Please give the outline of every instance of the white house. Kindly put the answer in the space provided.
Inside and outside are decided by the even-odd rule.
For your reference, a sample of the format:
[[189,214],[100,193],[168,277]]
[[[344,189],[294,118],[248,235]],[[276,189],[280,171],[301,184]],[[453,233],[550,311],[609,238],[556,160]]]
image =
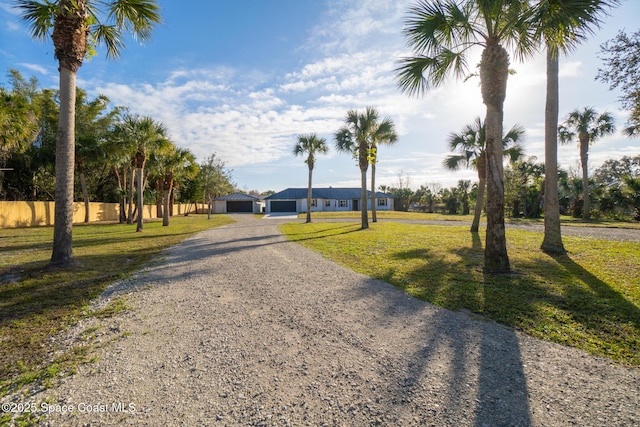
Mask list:
[[[311,212],[332,211],[361,211],[361,188],[333,188],[312,188]],[[265,198],[267,213],[284,212],[307,212],[307,188],[289,188]],[[376,210],[393,210],[394,200],[392,196],[388,194],[380,192],[376,192]],[[367,190],[367,209],[371,209],[371,193]]]

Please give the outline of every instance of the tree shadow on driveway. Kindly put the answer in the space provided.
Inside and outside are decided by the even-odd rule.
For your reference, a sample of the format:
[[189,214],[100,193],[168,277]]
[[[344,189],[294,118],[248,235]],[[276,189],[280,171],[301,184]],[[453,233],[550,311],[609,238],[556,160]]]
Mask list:
[[[421,413],[420,422],[436,425],[515,426],[531,426],[527,386],[518,336],[514,330],[468,312],[454,312],[411,297],[386,283],[371,278],[345,296],[355,303],[365,301],[378,311],[370,318],[363,320],[373,336],[388,336],[391,329],[401,347],[393,363],[400,368],[396,377],[389,380],[385,393],[389,396],[406,395],[405,400],[387,403],[386,412],[401,414]],[[455,263],[436,258],[426,249],[399,251],[396,255],[399,259],[417,258],[425,260],[432,285],[428,292],[433,299],[450,297],[454,300],[442,301],[445,305],[460,306],[460,299],[469,294],[475,294],[480,301],[484,298],[482,283],[477,284],[477,292],[458,292],[449,285],[443,288],[444,278],[451,269],[472,269],[475,265],[462,261]],[[470,252],[481,250],[478,239],[474,238]],[[414,408],[415,402],[426,402],[426,407]],[[424,275],[426,271],[415,271],[415,275]],[[385,275],[391,278],[395,272],[389,271]]]

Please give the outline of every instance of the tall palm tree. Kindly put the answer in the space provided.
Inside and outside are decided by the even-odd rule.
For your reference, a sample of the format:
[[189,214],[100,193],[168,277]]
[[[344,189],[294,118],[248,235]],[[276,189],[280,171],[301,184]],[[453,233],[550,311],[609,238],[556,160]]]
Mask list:
[[104,148],[106,158],[106,162],[116,180],[119,197],[120,212],[119,219],[120,223],[124,223],[127,218],[126,202],[127,202],[128,177],[130,169],[133,148],[133,144],[126,136],[123,132],[123,121],[122,114],[127,110],[123,107],[115,107],[113,115],[114,125],[110,128],[105,137]]
[[345,125],[336,132],[335,137],[337,151],[342,152],[352,153],[357,160],[361,173],[361,229],[368,229],[367,199],[367,178],[366,176],[370,160],[372,142],[376,137],[376,133],[380,127],[378,111],[372,107],[366,107],[365,111],[361,113],[356,110],[349,110],[345,119]]
[[545,113],[545,177],[544,200],[544,236],[541,249],[548,253],[562,254],[566,252],[562,241],[560,223],[560,214],[558,190],[557,144],[557,132],[559,112],[559,55],[571,51],[593,31],[592,26],[598,27],[600,23],[600,15],[604,13],[604,8],[618,6],[619,0],[540,0],[536,6],[536,10],[532,17],[532,26],[537,27],[537,34],[542,40],[546,48],[546,67],[547,79]]
[[[150,152],[158,152],[167,147],[169,143],[166,136],[167,132],[163,124],[157,122],[149,116],[143,116],[127,114],[117,126],[115,132],[119,140],[126,141],[126,146],[131,147],[130,155],[132,164],[135,168],[135,172],[137,185],[137,224],[136,231],[139,232],[143,230],[143,200],[144,190],[146,183],[144,172],[145,166]],[[133,182],[132,178],[129,182]]]
[[377,127],[371,136],[371,140],[369,152],[369,162],[371,165],[371,202],[372,222],[377,222],[376,201],[376,187],[375,182],[378,144],[391,145],[397,141],[398,137],[395,131],[395,127],[393,122],[390,118],[386,117],[377,125]]
[[104,44],[107,49],[107,57],[117,58],[124,46],[123,31],[131,32],[136,39],[145,40],[149,38],[154,24],[160,22],[161,18],[156,0],[19,0],[15,0],[24,20],[30,25],[30,30],[33,37],[43,41],[51,36],[54,45],[55,57],[59,64],[59,94],[60,110],[56,143],[56,186],[53,246],[51,264],[55,266],[65,266],[73,264],[72,239],[74,167],[76,75],[88,52],[92,52],[96,44]]
[[174,190],[178,183],[182,182],[186,179],[191,179],[198,173],[198,169],[195,157],[192,152],[187,149],[176,147],[172,144],[165,150],[160,150],[159,163],[159,171],[158,180],[161,184],[162,196],[162,210],[163,226],[169,226],[171,200]]
[[116,110],[109,113],[105,113],[109,100],[106,96],[100,95],[92,101],[87,101],[87,93],[83,90],[78,88],[76,102],[76,124],[75,161],[82,192],[85,206],[85,215],[84,222],[88,224],[90,217],[90,201],[86,183],[85,172],[88,166],[97,162],[105,156],[105,152],[103,145],[108,130],[112,123],[112,119],[116,114]]
[[[464,165],[468,168],[477,170],[479,183],[473,222],[470,231],[474,233],[478,232],[480,219],[484,203],[484,196],[486,184],[486,148],[485,125],[478,116],[473,124],[465,126],[461,133],[450,133],[448,141],[451,151],[456,151],[460,154],[447,156],[442,164],[448,169],[455,170]],[[509,157],[511,161],[517,160],[523,153],[522,141],[524,136],[524,127],[515,124],[507,133],[502,140],[504,157]]]
[[517,56],[523,58],[533,53],[536,39],[527,21],[531,13],[530,0],[466,0],[462,2],[453,0],[418,0],[416,5],[410,8],[404,31],[409,45],[413,48],[415,56],[402,59],[396,70],[399,88],[410,95],[420,94],[434,86],[440,85],[450,73],[459,79],[468,73],[468,56],[473,47],[483,47],[479,69],[481,91],[486,110],[487,205],[487,222],[484,264],[484,270],[488,273],[505,273],[511,271],[506,244],[504,217],[504,184],[502,159],[503,111],[509,67],[509,55],[505,47],[511,47]]
[[600,138],[608,134],[613,134],[615,129],[613,116],[607,112],[598,115],[594,108],[590,107],[586,107],[582,111],[576,110],[570,113],[563,123],[558,128],[558,133],[561,143],[568,143],[577,138],[579,145],[583,187],[583,219],[587,221],[590,217],[590,205],[588,175],[588,150],[590,145]]
[[315,163],[315,157],[316,153],[325,154],[328,152],[328,147],[324,138],[320,138],[314,133],[311,134],[299,135],[298,140],[293,149],[293,154],[296,156],[307,154],[307,158],[305,162],[308,166],[308,180],[307,203],[307,209],[306,222],[311,223],[312,182],[312,174]]
[[169,148],[170,144],[166,136],[167,132],[163,125],[154,121],[151,117],[146,116],[144,117],[135,117],[134,126],[137,146],[135,155],[136,177],[138,187],[137,190],[137,221],[136,232],[140,232],[143,230],[144,190],[146,186],[146,181],[144,171],[145,165],[150,152],[154,151],[159,152]]

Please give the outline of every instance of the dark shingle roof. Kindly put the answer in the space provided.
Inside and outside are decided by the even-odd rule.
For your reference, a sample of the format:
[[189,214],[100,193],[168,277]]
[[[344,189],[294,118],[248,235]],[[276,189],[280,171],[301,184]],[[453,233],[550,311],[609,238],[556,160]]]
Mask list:
[[241,193],[233,193],[231,194],[215,198],[214,200],[226,201],[256,201],[260,200],[256,197]]
[[[312,188],[312,198],[319,199],[333,199],[337,200],[358,199],[361,197],[361,188]],[[284,190],[266,197],[266,199],[276,200],[285,199],[303,199],[307,197],[308,188],[288,188]],[[393,197],[382,192],[376,192],[376,197]],[[370,191],[367,190],[367,196],[370,197]]]

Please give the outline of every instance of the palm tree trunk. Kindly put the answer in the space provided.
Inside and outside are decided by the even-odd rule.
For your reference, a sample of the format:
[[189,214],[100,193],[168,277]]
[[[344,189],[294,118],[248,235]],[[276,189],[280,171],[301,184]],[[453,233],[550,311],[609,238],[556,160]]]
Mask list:
[[163,179],[158,179],[155,184],[156,196],[156,218],[164,218],[163,212],[164,204],[164,195],[165,187]]
[[367,204],[368,200],[366,192],[367,192],[366,186],[367,182],[366,175],[366,169],[362,170],[361,168],[361,228],[366,229],[369,227],[368,222]]
[[372,222],[377,222],[376,202],[375,189],[375,163],[374,161],[371,165],[371,199]]
[[368,200],[367,195],[367,178],[366,176],[368,167],[367,148],[368,148],[366,144],[360,143],[358,150],[358,155],[359,165],[361,172],[361,223],[362,221],[361,229],[366,229],[369,227],[368,223],[367,204]]
[[164,187],[163,204],[163,226],[169,226],[169,209],[171,194],[173,186],[173,181],[171,178],[168,185]]
[[504,217],[504,193],[502,129],[503,117],[503,106],[506,93],[506,87],[509,61],[507,51],[494,39],[490,39],[482,55],[480,71],[483,102],[486,106],[486,120],[487,188],[487,222],[484,264],[484,271],[491,274],[509,273],[510,265],[506,245],[506,239]]
[[307,206],[306,223],[308,223],[312,222],[311,219],[311,212],[312,190],[312,174],[313,168],[310,163],[309,165],[308,172],[308,181],[307,202]]
[[115,175],[118,187],[119,199],[119,223],[123,223],[125,218],[124,217],[125,199],[123,191],[124,186],[122,182],[123,179],[126,179],[126,176],[121,177],[117,167],[115,166],[111,166],[111,172]]
[[56,141],[55,182],[54,232],[52,253],[50,264],[54,266],[67,266],[73,263],[72,244],[74,177],[75,155],[75,109],[76,87],[76,73],[66,68],[60,66],[60,106]]
[[83,171],[82,169],[79,173],[79,178],[83,195],[84,202],[85,208],[85,212],[84,223],[89,223],[90,215],[90,204],[88,192],[86,182],[85,176]]
[[479,182],[478,187],[478,191],[475,209],[474,212],[474,218],[471,227],[470,231],[473,233],[477,233],[479,231],[479,227],[480,219],[484,205],[484,197],[486,185],[486,156],[484,153],[479,156],[477,165]]
[[559,73],[558,54],[554,54],[547,49],[547,81],[545,115],[545,171],[544,194],[544,236],[541,248],[544,252],[552,254],[562,254],[566,253],[562,240],[561,234],[558,187],[557,149],[559,105]]
[[590,208],[591,208],[589,191],[588,170],[588,155],[589,139],[588,135],[584,134],[579,134],[580,146],[580,155],[582,170],[583,192],[583,220],[590,220]]
[[129,182],[128,206],[128,208],[127,224],[133,224],[133,209],[134,181],[135,181],[134,176],[135,171],[134,170],[133,165],[131,165],[130,170],[131,174]]
[[137,211],[138,209],[136,232],[141,232],[143,229],[143,224],[144,208],[143,204],[144,200],[143,197],[144,185],[143,168],[139,167],[137,169],[138,188],[137,201]]

